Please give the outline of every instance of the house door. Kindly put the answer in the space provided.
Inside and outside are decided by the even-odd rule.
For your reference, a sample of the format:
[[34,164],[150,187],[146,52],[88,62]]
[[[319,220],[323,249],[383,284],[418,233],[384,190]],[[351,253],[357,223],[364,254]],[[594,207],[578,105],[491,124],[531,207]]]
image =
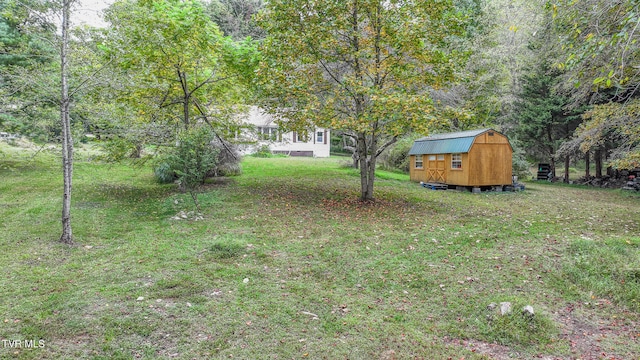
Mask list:
[[427,182],[446,183],[445,170],[445,163],[444,154],[438,155],[429,155],[427,162]]

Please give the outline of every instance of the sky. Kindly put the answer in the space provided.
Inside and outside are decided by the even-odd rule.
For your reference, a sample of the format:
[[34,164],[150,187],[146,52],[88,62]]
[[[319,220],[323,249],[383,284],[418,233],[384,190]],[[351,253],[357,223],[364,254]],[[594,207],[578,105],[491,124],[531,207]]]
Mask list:
[[71,18],[72,24],[76,26],[85,24],[97,27],[105,27],[106,23],[102,20],[102,16],[101,12],[114,2],[114,0],[80,0],[79,3],[72,13]]

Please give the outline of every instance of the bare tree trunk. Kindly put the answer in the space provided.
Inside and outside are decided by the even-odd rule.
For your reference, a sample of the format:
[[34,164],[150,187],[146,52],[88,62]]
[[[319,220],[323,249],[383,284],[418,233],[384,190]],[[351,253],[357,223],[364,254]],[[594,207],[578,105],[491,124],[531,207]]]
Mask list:
[[602,151],[599,149],[597,149],[594,154],[595,160],[595,164],[596,178],[602,178]]
[[570,162],[570,158],[569,156],[565,156],[564,163],[564,178],[563,182],[565,183],[569,183],[569,174]]
[[67,81],[68,75],[68,63],[69,20],[71,0],[63,0],[62,28],[61,61],[61,109],[62,143],[63,187],[62,226],[62,234],[59,241],[71,245],[73,242],[71,223],[71,213],[70,215],[73,169],[73,145],[69,114],[70,103],[69,94],[69,90]]
[[590,176],[590,153],[588,150],[585,154],[585,178],[587,178],[587,180]]
[[375,135],[372,135],[372,140],[370,144],[367,144],[367,138],[365,133],[359,133],[357,143],[358,162],[360,170],[361,184],[361,195],[360,200],[364,202],[374,200],[373,194],[374,190],[375,171],[376,159],[376,152]]

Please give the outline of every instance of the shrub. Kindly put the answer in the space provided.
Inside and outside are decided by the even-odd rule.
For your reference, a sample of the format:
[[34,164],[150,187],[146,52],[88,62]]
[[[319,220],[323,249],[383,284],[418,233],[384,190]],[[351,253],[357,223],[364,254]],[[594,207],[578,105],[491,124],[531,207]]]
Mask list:
[[256,149],[256,152],[252,154],[252,156],[262,158],[267,158],[272,156],[272,154],[269,146],[265,144],[266,145],[262,145]]
[[211,146],[220,150],[217,159],[217,166],[209,172],[208,176],[212,177],[225,176],[236,176],[241,174],[241,168],[240,164],[241,156],[236,145],[225,142],[216,136],[210,143]]
[[167,155],[166,160],[177,176],[179,182],[182,187],[188,190],[192,189],[196,186],[203,183],[209,173],[217,167],[220,149],[211,145],[211,140],[213,136],[210,130],[204,127],[200,127],[187,131],[181,135],[175,148],[172,152]]
[[156,163],[154,167],[154,174],[158,182],[163,183],[161,184],[171,183],[177,180],[177,175],[169,163],[165,161],[161,161]]
[[400,140],[384,153],[380,156],[379,161],[381,168],[392,171],[397,170],[407,173],[409,172],[409,166],[410,158],[408,154],[414,142],[418,135],[413,134]]
[[179,181],[182,188],[186,190],[191,187],[204,183],[205,179],[209,177],[238,175],[241,173],[240,162],[241,158],[235,146],[220,139],[207,127],[199,127],[186,132],[179,137],[177,146],[159,158],[156,162],[154,168],[154,175],[159,182],[164,183]]
[[510,141],[513,149],[512,160],[512,174],[523,180],[530,179],[532,175],[530,170],[531,164],[526,160],[525,153],[524,149],[520,145],[520,143],[514,139]]

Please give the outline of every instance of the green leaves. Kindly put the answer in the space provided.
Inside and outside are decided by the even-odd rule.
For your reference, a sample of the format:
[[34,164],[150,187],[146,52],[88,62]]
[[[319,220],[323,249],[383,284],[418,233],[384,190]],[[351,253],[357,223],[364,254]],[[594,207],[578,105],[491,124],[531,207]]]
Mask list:
[[259,69],[259,77],[265,100],[262,106],[279,115],[280,126],[287,130],[307,130],[316,126],[346,131],[356,137],[358,146],[357,154],[361,165],[362,200],[371,200],[373,186],[373,176],[369,169],[375,168],[375,157],[399,136],[413,129],[425,133],[434,128],[439,121],[428,91],[434,88],[441,88],[454,78],[454,63],[446,46],[454,36],[463,32],[458,14],[451,1],[427,1],[333,0],[311,2],[304,0],[269,0],[257,23],[269,34],[261,47],[264,56]]
[[249,40],[237,43],[223,36],[217,27],[205,13],[202,3],[196,0],[182,1],[173,0],[151,1],[122,0],[115,3],[107,12],[107,18],[112,25],[103,46],[122,72],[125,91],[120,92],[119,100],[133,108],[139,120],[147,122],[161,122],[167,124],[179,124],[188,129],[199,119],[203,118],[211,124],[222,122],[222,117],[211,115],[210,110],[214,110],[219,114],[239,101],[246,93],[245,86],[252,81],[252,73],[258,58],[255,45]]
[[612,88],[622,92],[633,91],[640,82],[640,76],[633,66],[640,55],[640,48],[636,45],[640,35],[637,31],[640,20],[637,15],[640,10],[637,2],[630,0],[617,1],[599,0],[589,0],[581,1],[563,0],[554,5],[554,19],[558,32],[560,40],[569,53],[565,62],[570,76],[574,79],[574,83],[579,83],[578,91],[573,93],[574,98],[588,99],[591,93]]

